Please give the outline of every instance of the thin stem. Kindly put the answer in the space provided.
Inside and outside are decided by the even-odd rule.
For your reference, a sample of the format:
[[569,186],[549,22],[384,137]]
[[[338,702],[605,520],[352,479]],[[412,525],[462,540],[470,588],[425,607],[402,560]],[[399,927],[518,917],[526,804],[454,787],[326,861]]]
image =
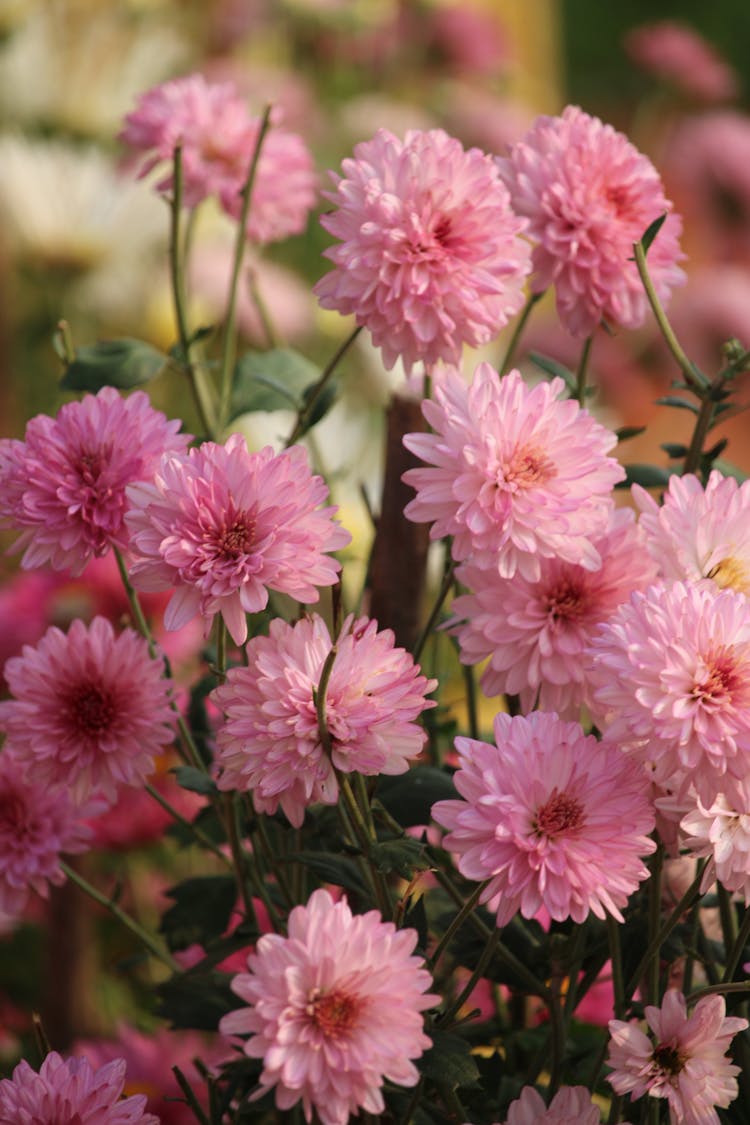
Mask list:
[[478,885],[454,917],[437,945],[432,955],[427,962],[428,969],[434,974],[438,963],[445,950],[456,933],[464,923],[466,919],[473,911],[483,890],[487,885],[487,881]]
[[337,654],[337,647],[335,643],[331,648],[322,668],[320,678],[317,689],[313,689],[313,700],[315,705],[319,736],[324,750],[330,758],[332,750],[332,739],[327,725],[326,702],[326,694],[328,685]]
[[266,337],[268,348],[273,349],[279,347],[280,341],[268,309],[258,287],[256,273],[251,268],[248,272],[248,283],[251,296],[257,310],[263,331]]
[[404,1114],[398,1125],[410,1125],[414,1114],[421,1097],[425,1081],[423,1074],[416,1085],[413,1092]]
[[731,981],[745,946],[750,936],[750,909],[747,909],[741,925],[735,939],[731,950],[728,955],[723,978],[725,982]]
[[499,368],[499,374],[503,375],[508,371],[532,311],[537,302],[542,298],[544,292],[539,293],[532,293],[529,297],[516,324]]
[[445,572],[437,598],[426,623],[415,645],[412,655],[415,662],[419,661],[424,646],[440,614],[443,604],[452,585],[456,564],[452,559]]
[[357,326],[338,348],[322,372],[318,380],[313,386],[308,395],[304,404],[299,411],[293,428],[285,443],[285,449],[296,442],[307,426],[307,422],[338,365],[340,361],[361,332],[363,326]]
[[210,1119],[208,1118],[200,1104],[187,1079],[178,1066],[174,1065],[172,1070],[179,1085],[185,1097],[186,1102],[190,1108],[193,1114],[201,1125],[211,1125]]
[[615,1018],[623,1020],[625,1009],[625,995],[620,938],[620,924],[607,912],[607,925],[612,973],[614,1003],[613,1010]]
[[387,885],[382,873],[378,871],[370,856],[371,837],[365,817],[356,799],[346,774],[336,771],[340,792],[355,834],[356,839],[367,861],[371,874],[371,878],[379,911],[384,918],[389,918],[392,910],[391,900]]
[[704,996],[715,994],[725,995],[750,992],[750,980],[740,982],[722,982],[715,984],[702,987],[686,997],[686,1003],[691,1004]]
[[583,346],[576,377],[576,399],[581,406],[584,406],[586,395],[586,381],[588,366],[593,340],[593,335],[587,338]]
[[646,262],[646,251],[641,241],[633,245],[635,262],[650,305],[661,332],[670,351],[681,370],[688,385],[702,398],[705,388],[703,379],[699,374],[679,343],[659,299],[650,276]]
[[[704,442],[714,420],[716,401],[710,394],[703,397],[688,451],[684,463],[683,474],[695,473],[700,463]],[[720,389],[724,381],[723,373],[720,373],[711,384],[712,390]]]
[[[651,940],[660,933],[660,929],[662,878],[664,851],[663,847],[660,843],[651,859],[651,877],[649,883],[649,936]],[[660,943],[656,948],[652,957],[647,966],[648,980],[648,999],[650,1004],[658,1006],[659,1000],[660,970]]]
[[730,895],[721,882],[717,882],[717,893],[719,905],[719,913],[725,952],[735,946],[737,931],[736,918]]
[[467,1001],[482,978],[496,951],[499,941],[499,930],[495,927],[491,932],[480,957],[468,981],[459,994],[444,1012],[439,1015],[437,1021],[438,1025],[442,1027],[451,1021]]
[[143,787],[156,802],[169,814],[172,819],[195,837],[196,841],[215,855],[226,865],[231,866],[231,862],[219,846],[198,827],[183,816],[170,803],[154,786],[146,782]]

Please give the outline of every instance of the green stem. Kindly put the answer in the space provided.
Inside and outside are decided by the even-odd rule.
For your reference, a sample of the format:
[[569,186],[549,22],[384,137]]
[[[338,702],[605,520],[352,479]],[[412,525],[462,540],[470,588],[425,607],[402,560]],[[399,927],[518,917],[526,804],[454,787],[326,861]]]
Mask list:
[[248,273],[248,283],[251,296],[257,310],[261,325],[266,337],[268,348],[273,349],[279,347],[280,341],[268,309],[258,287],[256,273],[251,269]]
[[511,363],[534,306],[543,297],[543,292],[530,295],[516,324],[499,368],[499,375],[503,375],[510,369]]
[[226,865],[231,866],[231,862],[219,846],[204,833],[199,827],[183,817],[155,787],[146,781],[144,788],[149,794],[170,816],[175,822],[180,824],[187,831],[205,848],[213,853]]
[[731,981],[745,946],[750,936],[750,909],[747,909],[740,927],[728,956],[723,977],[725,982]]
[[187,1079],[178,1066],[174,1065],[172,1070],[178,1083],[193,1114],[201,1125],[211,1125],[210,1119],[208,1118],[200,1104]]
[[487,881],[478,885],[454,917],[437,945],[432,955],[427,961],[428,968],[434,975],[438,962],[455,934],[461,927],[469,915],[473,912],[482,892],[487,885]]
[[412,654],[414,661],[418,662],[425,644],[434,626],[438,619],[444,602],[453,583],[456,563],[451,560],[445,572],[437,598],[426,623],[417,641]]
[[307,396],[306,401],[299,411],[293,428],[285,443],[285,449],[296,442],[306,428],[307,422],[338,365],[340,361],[361,332],[363,326],[357,326],[338,348],[314,385]]
[[[703,396],[687,455],[686,455],[683,468],[683,474],[696,472],[700,464],[704,441],[711,427],[715,414],[716,401],[711,394]],[[720,390],[724,380],[723,373],[720,373],[712,383],[710,388]]]
[[[652,941],[660,932],[662,877],[664,853],[663,847],[660,843],[651,859],[651,877],[649,883],[649,937]],[[648,982],[648,999],[650,1004],[659,1006],[660,968],[661,941],[654,950],[654,954],[647,966]]]
[[497,949],[499,941],[499,930],[495,927],[491,932],[480,957],[467,983],[451,1004],[438,1016],[437,1023],[441,1028],[449,1024],[467,1001],[486,971]]
[[620,924],[607,912],[607,925],[612,973],[614,1003],[613,1012],[616,1019],[623,1019],[625,1010],[625,992],[622,963],[620,936]]
[[577,371],[576,382],[576,399],[581,406],[584,406],[586,395],[586,381],[588,366],[593,340],[593,335],[587,338],[584,344]]
[[704,986],[686,997],[686,1003],[692,1004],[704,996],[715,994],[727,995],[732,994],[738,994],[750,992],[750,980],[742,982],[721,982],[716,984]]
[[646,250],[640,241],[633,246],[636,265],[650,305],[663,337],[672,355],[679,366],[688,385],[702,398],[705,390],[705,379],[689,359],[679,343],[659,299],[650,276],[646,262]]

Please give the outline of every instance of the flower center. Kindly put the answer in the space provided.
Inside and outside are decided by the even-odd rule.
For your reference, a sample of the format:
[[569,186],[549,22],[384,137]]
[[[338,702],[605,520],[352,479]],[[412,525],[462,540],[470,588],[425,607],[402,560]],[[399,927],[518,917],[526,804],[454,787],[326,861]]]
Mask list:
[[731,650],[719,650],[707,657],[704,665],[702,678],[696,676],[691,695],[705,704],[724,704],[732,702],[733,696],[741,688],[741,679],[738,673],[737,665]]
[[318,989],[313,989],[308,998],[306,1013],[315,1027],[327,1038],[336,1040],[345,1036],[356,1023],[359,1010],[357,998],[340,989],[335,989],[331,992],[323,993]]
[[707,577],[712,580],[721,588],[729,587],[744,594],[750,594],[750,577],[747,566],[737,558],[730,556],[717,563],[708,573]]
[[496,479],[498,488],[503,488],[510,491],[516,491],[530,489],[544,483],[554,475],[554,465],[541,449],[530,447],[514,450],[513,454],[507,461],[500,461],[498,466]]
[[226,526],[218,532],[216,543],[217,553],[226,558],[236,559],[243,555],[251,553],[255,535],[255,521],[241,512],[230,526]]
[[547,593],[546,599],[547,609],[547,614],[555,620],[574,620],[583,616],[586,606],[584,595],[579,585],[567,577],[561,579],[555,587]]
[[116,710],[112,693],[98,684],[88,683],[76,686],[69,694],[66,701],[68,717],[82,735],[93,736],[100,735],[111,726]]
[[533,827],[539,836],[553,837],[576,829],[584,822],[583,808],[578,801],[564,793],[560,793],[555,789],[548,801],[537,809]]
[[663,1073],[674,1076],[680,1073],[683,1068],[686,1061],[677,1048],[677,1047],[670,1043],[663,1043],[656,1046],[653,1055],[654,1062]]
[[98,449],[94,451],[81,451],[78,460],[78,470],[81,478],[84,483],[90,486],[95,486],[101,471],[102,462],[101,453]]

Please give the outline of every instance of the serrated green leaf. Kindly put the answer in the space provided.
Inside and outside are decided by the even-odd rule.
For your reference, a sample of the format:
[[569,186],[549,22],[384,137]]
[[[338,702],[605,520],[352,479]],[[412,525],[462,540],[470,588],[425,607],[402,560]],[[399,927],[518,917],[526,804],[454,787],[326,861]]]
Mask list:
[[664,213],[652,222],[647,228],[640,240],[646,255],[667,218],[667,214]]
[[439,800],[456,799],[458,795],[450,774],[431,766],[419,765],[400,775],[379,777],[375,797],[392,817],[404,828],[430,824],[432,806]]
[[560,377],[572,393],[576,390],[576,376],[563,365],[552,358],[533,351],[529,353],[529,359],[546,374],[552,377]]
[[411,879],[415,870],[426,870],[431,866],[430,859],[426,856],[424,847],[415,839],[405,836],[397,839],[382,841],[372,845],[369,852],[369,858],[380,873],[387,875],[395,872],[406,880]]
[[168,357],[145,342],[130,338],[106,340],[76,349],[75,357],[65,370],[60,385],[64,390],[96,392],[106,385],[125,390],[148,383],[160,373],[168,362]]
[[432,1033],[433,1046],[417,1061],[417,1068],[428,1078],[443,1086],[447,1086],[452,1089],[475,1086],[479,1077],[478,1067],[470,1052],[470,1046],[461,1036],[437,1030]]
[[214,779],[197,767],[182,765],[175,768],[173,772],[178,783],[183,789],[205,795],[212,795],[218,792]]
[[233,418],[243,413],[259,411],[298,410],[302,406],[305,389],[319,378],[319,370],[307,358],[292,349],[275,349],[266,352],[250,351],[241,356],[235,367],[231,400],[231,414]]
[[161,920],[160,932],[164,934],[170,950],[181,950],[195,943],[206,945],[214,938],[219,937],[226,931],[237,899],[237,885],[234,875],[213,875],[191,877],[169,889],[165,894],[176,903],[166,911]]
[[667,395],[654,400],[656,405],[663,405],[681,409],[686,409],[696,415],[700,412],[699,406],[694,402],[676,395]]

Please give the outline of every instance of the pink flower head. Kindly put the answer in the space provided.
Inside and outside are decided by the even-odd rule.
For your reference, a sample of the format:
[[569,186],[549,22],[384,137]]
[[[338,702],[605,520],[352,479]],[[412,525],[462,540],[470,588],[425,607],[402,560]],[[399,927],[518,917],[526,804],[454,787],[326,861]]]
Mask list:
[[558,558],[594,571],[601,566],[601,556],[592,541],[605,534],[610,521],[612,486],[625,475],[620,465],[606,454],[616,443],[616,436],[598,423],[573,400],[559,400],[565,386],[560,378],[528,388],[516,370],[501,378],[488,363],[480,363],[469,388],[457,373],[447,372],[435,389],[435,401],[424,401],[422,410],[433,432],[406,435],[404,445],[431,467],[409,470],[402,479],[417,490],[417,497],[406,506],[405,515],[416,522],[432,522],[431,538],[453,537],[453,558],[470,561],[481,570],[494,570],[505,579],[518,573],[532,582],[540,579],[542,558]]
[[164,415],[152,408],[146,395],[138,390],[125,399],[112,387],[103,387],[97,394],[63,406],[55,419],[40,414],[28,423],[25,442],[8,439],[0,441],[0,521],[22,531],[15,549],[25,549],[22,565],[29,569],[47,564],[79,574],[91,557],[104,555],[112,546],[124,549],[129,545],[124,519],[127,509],[126,486],[151,477],[163,452],[183,452],[191,438],[178,432],[180,421],[168,421]]
[[723,794],[719,794],[714,802],[708,807],[697,801],[695,807],[684,816],[679,824],[685,842],[693,854],[710,859],[705,869],[701,887],[702,894],[718,879],[728,891],[740,893],[746,902],[750,904],[750,794],[746,789],[744,798],[740,800],[736,798],[730,803]]
[[600,1115],[598,1107],[592,1103],[590,1091],[581,1086],[561,1088],[555,1095],[547,1108],[539,1092],[529,1085],[522,1090],[520,1097],[510,1105],[506,1125],[599,1125]]
[[606,735],[643,764],[652,765],[654,782],[674,792],[678,801],[692,784],[701,800],[709,806],[720,792],[741,798],[743,783],[750,773],[750,603],[746,596],[730,589],[718,590],[706,583],[692,585],[676,582],[634,593],[599,630],[586,653],[591,711]]
[[175,589],[164,618],[167,630],[178,629],[197,614],[204,618],[207,634],[215,615],[220,612],[235,643],[243,644],[247,636],[246,614],[261,611],[267,603],[269,588],[308,603],[319,599],[316,587],[334,584],[341,564],[324,553],[347,545],[351,536],[331,519],[336,508],[318,508],[328,495],[323,479],[310,473],[305,450],[300,445],[276,455],[269,446],[251,455],[242,437],[236,433],[223,445],[207,442],[183,456],[165,456],[152,483],[136,486],[128,493],[132,508],[128,518],[136,560],[130,575],[135,587],[149,591]]
[[642,770],[626,759],[615,746],[601,744],[592,736],[586,736],[578,723],[563,722],[556,714],[534,712],[527,717],[498,714],[494,720],[495,746],[461,737],[455,741],[462,762],[453,779],[463,800],[439,801],[432,808],[433,819],[449,830],[443,846],[459,854],[458,869],[468,880],[489,881],[480,898],[497,914],[497,926],[505,926],[518,911],[530,919],[544,906],[553,919],[583,922],[590,912],[603,919],[607,911],[622,922],[620,909],[648,873],[640,858],[656,848],[648,836],[654,826],[654,813],[648,798],[648,779]]
[[146,641],[129,628],[116,637],[110,622],[97,616],[88,627],[77,619],[66,635],[54,626],[48,630],[36,647],[24,646],[22,655],[8,660],[4,671],[13,698],[0,703],[0,728],[7,732],[6,754],[11,754],[27,775],[40,784],[63,786],[79,804],[93,791],[101,791],[106,798],[114,801],[117,784],[139,785],[154,769],[154,758],[173,737],[174,718],[169,705],[169,684],[164,678],[162,660],[150,657]]
[[511,211],[509,196],[490,158],[477,149],[467,150],[442,130],[408,131],[403,142],[382,128],[373,139],[355,147],[355,158],[343,161],[344,177],[333,176],[337,191],[325,194],[337,208],[320,222],[341,243],[325,252],[336,266],[314,287],[322,307],[354,315],[357,323],[368,328],[389,370],[400,357],[407,369],[420,360],[430,365],[438,361],[459,362],[463,343],[476,346],[492,339],[522,306],[524,281],[529,271],[529,248],[518,236],[524,225]]
[[374,911],[353,916],[345,898],[335,903],[327,890],[315,890],[306,906],[296,906],[289,915],[288,936],[263,934],[248,959],[249,973],[236,975],[231,987],[248,1005],[224,1016],[219,1025],[222,1033],[253,1036],[243,1047],[247,1056],[264,1060],[257,1097],[275,1087],[276,1107],[285,1111],[301,1101],[308,1124],[314,1109],[323,1125],[345,1125],[360,1108],[373,1115],[385,1111],[381,1089],[384,1078],[403,1086],[415,1086],[419,1076],[413,1062],[431,1045],[423,1031],[422,1012],[440,1000],[426,991],[433,982],[413,952],[418,937],[414,929],[397,929]]
[[737,78],[732,69],[711,45],[691,27],[678,21],[664,20],[631,29],[625,37],[624,44],[626,52],[639,67],[685,94],[705,102],[717,102],[735,97],[738,92]]
[[118,1059],[97,1070],[84,1058],[63,1059],[58,1053],[48,1053],[37,1074],[25,1060],[17,1065],[10,1079],[0,1080],[0,1125],[37,1125],[68,1122],[78,1125],[159,1125],[159,1118],[145,1111],[146,1097],[141,1095],[121,1099],[125,1083],[125,1059]]
[[584,698],[585,687],[582,654],[598,626],[636,589],[643,589],[656,578],[656,567],[643,550],[643,544],[630,509],[612,509],[610,526],[604,535],[592,541],[601,558],[601,568],[594,571],[556,557],[540,559],[541,575],[536,582],[517,574],[512,580],[467,564],[459,569],[458,578],[473,591],[456,599],[453,604],[454,620],[464,622],[453,629],[459,638],[462,663],[473,664],[489,659],[481,678],[482,691],[488,696],[506,693],[519,694],[524,713],[534,708],[556,712],[565,718],[576,718]]
[[[655,167],[622,134],[574,106],[568,106],[561,117],[540,116],[524,138],[512,147],[509,158],[497,160],[501,175],[509,189],[515,211],[528,219],[527,233],[534,243],[532,290],[539,293],[555,284],[558,314],[566,329],[578,338],[590,335],[602,319],[630,328],[640,326],[647,312],[647,299],[633,259],[633,247],[653,221],[672,210]],[[677,263],[682,257],[678,242],[682,224],[676,214],[669,214],[648,253],[649,271],[660,299],[665,303],[672,288],[685,280]]]
[[635,1022],[609,1021],[611,1040],[608,1064],[615,1069],[607,1078],[617,1094],[667,1099],[672,1125],[719,1125],[719,1118],[714,1106],[727,1107],[738,1094],[737,1075],[740,1068],[731,1064],[727,1054],[732,1036],[748,1027],[748,1020],[725,1016],[725,1002],[722,996],[712,995],[701,998],[688,1018],[684,995],[674,988],[665,993],[662,1007],[647,1006],[644,1013],[655,1042],[651,1041]]
[[256,809],[273,814],[279,804],[293,825],[301,826],[306,808],[315,801],[333,805],[339,797],[334,769],[371,775],[403,773],[421,750],[427,735],[416,721],[421,712],[435,704],[424,696],[435,688],[437,681],[425,679],[409,654],[395,646],[391,630],[377,631],[376,621],[347,619],[336,641],[336,653],[325,692],[325,717],[331,745],[325,748],[320,737],[315,698],[333,643],[324,621],[316,615],[291,625],[278,618],[271,622],[269,635],[252,638],[247,645],[247,667],[231,669],[225,682],[211,697],[226,715],[217,735],[218,788],[253,791]]

